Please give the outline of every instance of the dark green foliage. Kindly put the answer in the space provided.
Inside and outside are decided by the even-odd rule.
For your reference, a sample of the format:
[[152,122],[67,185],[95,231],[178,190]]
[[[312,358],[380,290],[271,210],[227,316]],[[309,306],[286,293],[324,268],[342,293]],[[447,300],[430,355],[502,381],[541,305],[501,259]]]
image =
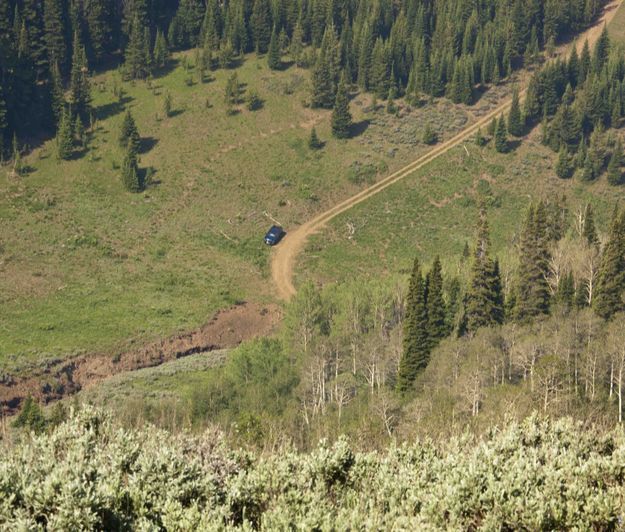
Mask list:
[[508,130],[510,134],[516,137],[522,136],[524,128],[522,119],[521,112],[518,89],[515,87],[512,98],[512,102],[510,110],[508,117]]
[[423,133],[422,140],[424,144],[429,145],[435,145],[438,141],[438,135],[433,129],[430,124],[427,124]]
[[563,276],[562,276],[558,284],[556,297],[557,303],[567,310],[573,308],[575,301],[575,292],[574,277],[572,272],[569,272]]
[[443,285],[442,268],[440,258],[436,257],[427,278],[427,306],[428,328],[428,335],[430,339],[430,346],[432,349],[437,346],[440,341],[448,335],[448,325],[446,319],[447,314],[446,305],[443,296]]
[[261,109],[263,105],[263,101],[255,90],[249,90],[247,94],[246,101],[247,108],[251,111],[255,111]]
[[124,66],[124,72],[127,78],[132,79],[145,79],[149,73],[149,49],[144,29],[137,15],[130,26],[130,34],[128,44],[125,51],[124,56],[125,61]]
[[489,136],[494,137],[495,133],[497,129],[498,122],[496,118],[493,118],[488,127],[487,132]]
[[315,150],[321,149],[323,147],[323,143],[319,138],[317,134],[316,129],[313,127],[311,131],[310,136],[308,141],[308,145],[310,149]]
[[13,423],[14,426],[18,428],[23,428],[38,434],[44,431],[46,424],[45,417],[41,408],[37,402],[29,395],[25,400],[20,412]]
[[64,91],[62,83],[61,75],[57,62],[52,67],[50,93],[52,110],[54,117],[56,128],[59,125],[66,105]]
[[59,126],[56,139],[56,143],[57,157],[62,160],[67,160],[72,157],[74,145],[71,117],[67,111],[64,111]]
[[607,168],[607,177],[608,183],[615,186],[623,184],[624,178],[621,166],[623,162],[623,149],[620,137],[615,146]]
[[64,16],[63,2],[60,0],[44,0],[43,4],[44,10],[45,43],[50,65],[57,65],[65,67],[68,59],[66,38],[67,34],[66,27],[66,19]]
[[153,61],[155,66],[159,68],[165,67],[169,58],[169,50],[167,42],[165,36],[162,31],[158,30],[156,36],[153,53]]
[[91,99],[90,85],[88,75],[88,68],[85,50],[79,38],[78,33],[74,33],[73,52],[70,88],[70,99],[72,106],[72,112],[79,115],[85,119],[88,118]]
[[140,192],[143,187],[140,178],[137,158],[137,154],[134,149],[130,139],[126,148],[121,170],[122,183],[127,191],[132,192]]
[[268,65],[271,70],[279,70],[282,66],[280,45],[277,33],[275,27],[272,32],[267,55],[267,61]]
[[335,104],[336,94],[336,85],[338,78],[338,48],[335,34],[333,28],[329,28],[324,34],[321,48],[316,62],[311,75],[311,86],[312,90],[311,101],[313,107],[331,108]]
[[[119,132],[119,144],[123,149],[128,145],[128,141],[134,136],[139,136],[139,132],[136,124],[131,112],[127,110]],[[137,151],[135,148],[135,153]]]
[[502,323],[504,316],[503,294],[498,262],[490,258],[489,253],[490,241],[488,225],[485,209],[481,208],[477,244],[471,274],[470,287],[466,297],[465,309],[467,331],[474,332],[481,327]]
[[594,216],[593,209],[591,204],[587,204],[585,208],[584,213],[582,229],[582,236],[586,241],[588,245],[592,246],[596,246],[600,243],[598,237],[594,220]]
[[347,90],[347,84],[345,75],[343,72],[337,91],[336,98],[331,120],[332,126],[332,132],[335,137],[342,139],[349,137],[352,124],[352,116],[349,107],[349,96]]
[[409,390],[418,374],[426,367],[429,360],[430,346],[430,340],[428,334],[428,322],[426,300],[426,288],[418,259],[415,259],[407,297],[404,322],[404,347],[399,367],[397,385],[398,391],[405,392]]
[[77,115],[74,123],[73,130],[73,134],[76,144],[82,148],[86,147],[86,134],[84,125],[80,115]]
[[171,94],[167,91],[163,100],[163,110],[165,117],[170,117],[172,112],[173,100]]
[[568,152],[567,148],[563,145],[559,153],[558,159],[556,167],[556,174],[559,178],[564,179],[568,179],[572,177],[575,169],[572,158]]
[[254,44],[257,53],[263,53],[267,52],[271,37],[272,28],[269,0],[254,0],[253,8],[250,21]]
[[597,277],[597,286],[593,304],[595,312],[604,319],[609,319],[619,312],[625,309],[623,296],[625,288],[625,214],[620,214],[615,210],[609,236],[603,251]]
[[517,302],[515,311],[517,319],[526,320],[549,312],[550,296],[549,287],[547,282],[550,256],[549,247],[547,214],[545,205],[541,202],[536,206],[530,206],[521,234],[519,249],[519,263],[517,292]]
[[503,115],[501,115],[496,128],[494,137],[495,141],[495,148],[498,153],[506,153],[509,149],[506,124]]

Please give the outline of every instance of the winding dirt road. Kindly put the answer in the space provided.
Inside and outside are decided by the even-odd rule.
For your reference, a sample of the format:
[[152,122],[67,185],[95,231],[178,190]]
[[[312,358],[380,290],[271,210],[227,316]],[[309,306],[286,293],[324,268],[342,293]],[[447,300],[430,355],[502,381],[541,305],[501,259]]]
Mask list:
[[[289,300],[296,292],[293,280],[295,263],[310,236],[318,232],[332,219],[410,175],[425,166],[472,136],[477,132],[479,128],[485,129],[494,118],[508,111],[511,104],[510,98],[475,123],[445,142],[437,146],[431,151],[373,185],[348,198],[322,213],[295,229],[291,229],[280,245],[275,248],[271,260],[271,265],[273,282],[279,297],[284,300]],[[596,42],[602,31],[604,24],[609,24],[623,0],[616,0],[607,5],[601,18],[595,25],[579,36],[576,42],[580,52],[586,38],[591,46]],[[573,43],[560,50],[558,55],[566,54],[572,49]],[[523,89],[520,95],[522,99],[527,89]]]

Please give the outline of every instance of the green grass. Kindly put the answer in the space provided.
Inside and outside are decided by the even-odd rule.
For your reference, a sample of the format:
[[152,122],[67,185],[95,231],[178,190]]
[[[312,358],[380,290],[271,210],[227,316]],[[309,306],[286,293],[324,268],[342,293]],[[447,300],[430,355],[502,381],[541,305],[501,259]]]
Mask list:
[[609,30],[611,38],[622,44],[625,44],[625,4],[621,4],[619,7],[617,12],[609,26]]
[[333,220],[325,230],[311,239],[298,267],[299,283],[305,278],[313,278],[322,282],[345,281],[357,275],[374,278],[390,274],[408,273],[415,255],[428,264],[439,254],[447,270],[454,275],[463,270],[462,253],[465,243],[474,243],[480,196],[487,200],[493,250],[502,260],[504,271],[514,265],[515,257],[513,242],[530,201],[548,200],[565,195],[571,212],[588,201],[594,204],[599,228],[605,228],[614,203],[625,198],[625,190],[608,186],[603,176],[598,182],[588,185],[575,180],[559,180],[552,169],[558,156],[538,143],[534,134],[532,140],[527,140],[513,153],[499,155],[491,147],[480,148],[470,143],[455,148],[426,167]]
[[[49,141],[25,158],[32,171],[19,179],[10,178],[7,166],[0,173],[0,371],[14,371],[50,359],[91,351],[111,351],[201,325],[217,310],[242,299],[265,301],[273,297],[268,279],[268,252],[261,239],[274,218],[288,229],[352,194],[380,175],[400,167],[428,149],[419,142],[425,122],[432,121],[444,138],[474,119],[472,112],[440,101],[396,119],[382,111],[366,114],[367,98],[360,96],[351,104],[355,120],[366,125],[360,135],[346,142],[330,138],[329,112],[305,108],[309,72],[294,68],[279,72],[268,71],[265,60],[250,55],[237,70],[240,81],[257,90],[264,102],[263,108],[251,114],[242,104],[240,113],[226,117],[222,96],[230,71],[213,71],[211,82],[186,85],[189,74],[180,64],[152,84],[122,82],[117,72],[105,72],[93,80],[93,106],[98,120],[86,154],[69,162],[59,162],[54,155],[54,141]],[[140,167],[153,167],[156,184],[140,195],[124,192],[119,175],[123,154],[116,140],[125,109],[130,109],[150,150],[141,155]],[[306,143],[313,123],[326,146],[319,152],[310,152]],[[173,96],[174,117],[163,118],[162,105],[166,91]],[[120,106],[113,87],[123,87],[125,98]]]

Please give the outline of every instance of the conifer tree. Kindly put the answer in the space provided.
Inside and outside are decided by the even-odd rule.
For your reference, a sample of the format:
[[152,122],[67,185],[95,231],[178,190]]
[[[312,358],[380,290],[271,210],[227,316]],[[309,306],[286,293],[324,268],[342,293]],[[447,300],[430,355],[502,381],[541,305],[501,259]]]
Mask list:
[[437,346],[440,341],[448,335],[448,326],[446,320],[446,304],[443,295],[443,285],[442,268],[439,256],[437,256],[434,261],[432,268],[428,276],[427,308],[428,326],[428,335],[430,339],[430,346],[432,349]]
[[54,117],[56,127],[58,128],[65,108],[65,99],[60,70],[56,62],[52,65],[51,76],[51,85],[50,90],[52,110]]
[[254,0],[254,2],[250,20],[253,38],[256,51],[259,54],[263,54],[267,52],[271,37],[272,29],[270,7],[268,0]]
[[594,220],[594,214],[591,203],[588,203],[585,208],[582,229],[582,236],[586,242],[590,246],[596,246],[600,243],[598,237]]
[[67,160],[71,158],[73,153],[73,135],[71,117],[67,111],[64,111],[60,122],[57,134],[56,141],[57,157],[62,160]]
[[565,145],[562,145],[560,150],[556,167],[556,174],[559,178],[563,179],[567,179],[571,178],[574,172],[574,166],[571,158]]
[[481,206],[477,243],[471,274],[470,287],[466,297],[465,309],[467,329],[474,333],[478,328],[503,323],[504,312],[502,289],[498,262],[491,259],[489,255],[490,241],[488,225],[485,208]]
[[329,26],[324,34],[321,48],[311,75],[311,86],[312,90],[311,101],[313,107],[332,108],[335,103],[336,95],[336,84],[338,73],[338,51],[334,29]]
[[423,134],[422,140],[424,144],[429,145],[435,145],[438,141],[438,136],[429,123],[425,127]]
[[86,119],[89,114],[89,110],[91,99],[91,94],[88,76],[88,66],[84,47],[81,43],[77,31],[74,35],[72,65],[70,87],[70,95],[72,107],[72,112],[77,114]]
[[600,73],[608,59],[610,50],[610,39],[607,27],[607,25],[604,25],[602,32],[594,48],[594,54],[592,66],[595,73]]
[[523,124],[522,120],[518,89],[515,86],[512,97],[512,102],[510,110],[508,117],[508,130],[510,134],[516,137],[519,137],[523,135]]
[[[121,127],[119,131],[119,145],[123,148],[128,147],[128,142],[131,138],[139,136],[139,132],[136,124],[131,112],[130,111],[126,111]],[[134,147],[138,150],[138,145]]]
[[84,125],[80,115],[77,115],[74,123],[73,130],[73,134],[77,144],[82,148],[86,147],[86,134]]
[[575,302],[575,287],[573,273],[569,271],[568,273],[562,276],[558,285],[556,298],[558,303],[567,311],[571,309]]
[[309,148],[313,150],[317,150],[322,148],[323,144],[318,137],[315,127],[312,127],[308,143]]
[[166,92],[163,102],[163,110],[165,117],[170,117],[172,113],[172,110],[173,102],[171,94],[168,92]]
[[67,64],[67,47],[65,39],[67,34],[65,24],[62,1],[58,0],[44,0],[43,7],[45,42],[50,65],[64,66],[62,70],[66,72],[65,68]]
[[169,51],[167,42],[165,36],[161,30],[157,30],[154,48],[153,53],[153,57],[154,65],[159,68],[163,68],[166,65],[169,58]]
[[268,49],[267,58],[268,65],[271,70],[276,70],[280,69],[282,65],[280,46],[275,26],[272,32],[270,41]]
[[303,33],[302,28],[299,22],[295,26],[291,40],[289,49],[289,53],[291,57],[297,66],[302,66],[302,57],[304,45],[303,44]]
[[494,137],[497,130],[497,128],[498,122],[495,116],[489,124],[487,132],[491,137]]
[[122,165],[122,182],[125,188],[130,192],[140,192],[142,188],[139,176],[139,172],[137,159],[137,155],[130,140],[126,148],[124,159]]
[[495,133],[495,148],[498,153],[506,153],[509,148],[507,136],[507,130],[505,120],[502,114],[499,119]]
[[124,66],[125,75],[130,79],[142,79],[146,78],[149,72],[148,64],[149,54],[149,49],[147,46],[144,28],[141,24],[138,15],[135,15],[131,24],[128,44],[125,50],[124,57],[125,61]]
[[21,152],[19,146],[16,134],[14,132],[12,143],[12,150],[13,172],[16,177],[21,176],[24,171],[24,167],[21,156]]
[[593,305],[598,315],[605,319],[609,319],[625,308],[623,297],[625,286],[625,216],[615,211],[608,240],[602,254],[597,277],[597,285]]
[[347,90],[347,85],[345,73],[342,73],[337,91],[336,98],[331,120],[332,124],[332,133],[337,138],[344,139],[349,137],[352,124],[352,116],[349,107],[349,98]]
[[610,159],[607,170],[607,177],[608,183],[615,186],[623,184],[623,174],[621,167],[623,160],[623,149],[620,137],[616,144]]
[[426,367],[429,360],[430,346],[430,340],[428,336],[428,322],[425,284],[418,259],[415,259],[406,300],[406,307],[404,321],[403,352],[399,366],[397,387],[400,392],[405,392],[409,390],[418,374]]
[[550,293],[547,280],[550,256],[547,233],[547,219],[545,205],[541,202],[535,207],[530,205],[522,231],[519,252],[519,263],[516,312],[516,317],[523,321],[549,312]]

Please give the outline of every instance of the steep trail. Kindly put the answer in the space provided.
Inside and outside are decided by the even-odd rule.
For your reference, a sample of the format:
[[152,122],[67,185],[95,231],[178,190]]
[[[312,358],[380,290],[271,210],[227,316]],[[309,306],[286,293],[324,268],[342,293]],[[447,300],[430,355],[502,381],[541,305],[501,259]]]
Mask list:
[[[302,251],[309,237],[322,229],[332,219],[407,177],[473,136],[481,128],[486,128],[492,119],[508,111],[511,104],[510,98],[475,123],[445,142],[435,147],[431,151],[373,185],[344,200],[295,229],[290,230],[282,242],[274,249],[271,259],[272,278],[278,296],[284,300],[289,300],[296,292],[293,279],[295,266],[298,256]],[[580,53],[585,40],[592,46],[598,39],[605,24],[609,24],[623,0],[616,0],[607,5],[602,16],[596,24],[577,37],[574,43],[562,48],[556,56],[568,54],[576,42]],[[519,93],[522,99],[526,91],[526,87]]]

